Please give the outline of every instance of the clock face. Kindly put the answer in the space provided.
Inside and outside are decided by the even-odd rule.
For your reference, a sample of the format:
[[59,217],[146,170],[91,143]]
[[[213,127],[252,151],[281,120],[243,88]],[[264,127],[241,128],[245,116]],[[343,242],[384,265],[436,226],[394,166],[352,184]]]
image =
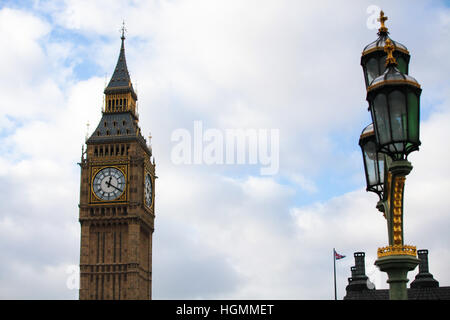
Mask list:
[[122,171],[116,168],[112,167],[108,167],[101,170],[97,173],[94,179],[93,184],[93,189],[96,196],[100,199],[106,201],[115,200],[124,192],[126,184],[125,177]]
[[145,179],[144,194],[145,200],[145,204],[149,207],[151,207],[152,203],[152,180],[150,174],[146,174]]

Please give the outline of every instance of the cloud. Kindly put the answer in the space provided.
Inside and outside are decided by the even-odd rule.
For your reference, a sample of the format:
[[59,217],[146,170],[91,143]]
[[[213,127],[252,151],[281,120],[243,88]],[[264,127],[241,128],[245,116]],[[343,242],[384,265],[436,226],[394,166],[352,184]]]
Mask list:
[[[79,228],[77,220],[77,210],[79,183],[77,176],[79,172],[76,163],[79,158],[83,141],[82,128],[87,120],[98,118],[102,100],[101,92],[103,80],[96,78],[70,86],[72,74],[61,57],[67,54],[65,43],[48,41],[50,25],[37,16],[25,11],[2,8],[0,12],[0,28],[6,35],[11,50],[2,50],[0,59],[5,76],[0,90],[2,98],[0,104],[2,113],[0,117],[2,125],[1,135],[0,176],[2,196],[0,220],[0,244],[4,259],[9,262],[1,268],[2,298],[77,298],[77,292],[67,290],[65,268],[72,264],[78,264],[79,240]],[[41,295],[42,287],[48,288]],[[55,55],[61,59],[54,61]]]
[[[376,38],[375,30],[366,30],[368,0],[347,6],[330,1],[312,4],[295,1],[122,1],[67,1],[62,2],[40,1],[31,9],[11,9],[4,6],[0,11],[0,30],[8,39],[8,50],[0,50],[1,83],[0,150],[0,191],[4,198],[0,205],[0,247],[8,262],[0,267],[1,298],[77,298],[77,293],[66,288],[66,266],[79,263],[78,199],[79,195],[79,158],[88,120],[91,132],[99,121],[105,73],[112,74],[120,43],[118,28],[124,18],[129,32],[126,41],[127,62],[134,84],[138,83],[140,126],[144,132],[152,131],[158,178],[156,185],[156,223],[153,248],[154,298],[275,299],[332,299],[332,247],[349,257],[338,264],[339,293],[342,297],[352,261],[351,252],[366,251],[367,270],[372,267],[377,247],[387,245],[386,221],[375,208],[376,196],[364,192],[361,158],[357,143],[361,130],[369,121],[359,60],[362,48]],[[415,168],[408,178],[405,196],[406,237],[408,242],[430,250],[431,271],[444,286],[450,282],[446,274],[449,258],[448,242],[446,150],[450,92],[446,86],[449,65],[442,57],[448,56],[448,10],[428,1],[417,3],[379,1],[390,17],[389,24],[393,38],[407,45],[413,54],[411,74],[423,84],[422,150],[410,157]],[[177,128],[192,129],[193,121],[201,119],[207,127],[222,129],[233,128],[280,129],[280,175],[266,178],[256,176],[252,168],[236,166],[175,166],[170,162],[171,134]],[[381,286],[387,286],[382,274],[369,269]]]
[[318,192],[318,189],[314,182],[314,181],[308,179],[303,176],[298,174],[294,174],[291,179],[293,182],[297,184],[300,188],[309,193],[314,193]]
[[154,252],[160,254],[154,254],[153,261],[153,295],[155,299],[217,299],[227,293],[231,295],[242,280],[228,259],[203,239],[196,236],[196,228],[192,224],[188,224],[183,220],[177,220],[166,216],[160,215],[157,220],[160,227],[155,233]]

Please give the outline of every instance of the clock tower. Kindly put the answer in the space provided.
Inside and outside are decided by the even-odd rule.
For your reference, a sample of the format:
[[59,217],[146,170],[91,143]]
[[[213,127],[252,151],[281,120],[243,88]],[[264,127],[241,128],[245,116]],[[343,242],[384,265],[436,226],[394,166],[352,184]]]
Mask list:
[[142,135],[138,122],[139,118],[136,108],[137,96],[132,85],[126,64],[124,43],[125,37],[122,28],[121,46],[118,61],[111,79],[104,91],[104,105],[101,119],[96,129],[86,141],[86,150],[83,149],[81,160],[81,178],[79,212],[79,220],[81,227],[80,270],[80,282],[79,299],[85,300],[122,299],[151,299],[152,269],[152,236],[154,229],[154,206],[155,164],[151,147]]

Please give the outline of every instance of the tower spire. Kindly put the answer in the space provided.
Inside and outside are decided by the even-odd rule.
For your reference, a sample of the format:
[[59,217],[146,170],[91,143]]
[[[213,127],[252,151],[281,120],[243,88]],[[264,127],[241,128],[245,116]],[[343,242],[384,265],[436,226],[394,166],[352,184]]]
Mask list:
[[115,88],[119,88],[128,87],[134,92],[132,86],[130,77],[127,66],[125,54],[125,48],[124,43],[126,30],[124,21],[121,30],[121,46],[118,60],[111,79],[106,89],[106,90]]
[[124,40],[127,30],[125,27],[125,22],[123,21],[121,29],[121,47],[117,63],[112,76],[104,91],[105,95],[105,112],[123,112],[132,111],[135,116],[137,96],[132,84],[128,70],[126,61]]

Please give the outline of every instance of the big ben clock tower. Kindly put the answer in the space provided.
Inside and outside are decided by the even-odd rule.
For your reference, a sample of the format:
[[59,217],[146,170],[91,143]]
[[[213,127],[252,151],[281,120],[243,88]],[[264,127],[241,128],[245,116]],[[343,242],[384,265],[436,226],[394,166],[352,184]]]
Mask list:
[[152,269],[152,236],[154,229],[154,197],[155,163],[151,161],[152,151],[141,133],[138,123],[139,118],[136,109],[137,96],[132,85],[126,64],[124,43],[125,37],[122,28],[121,47],[117,64],[111,79],[104,91],[105,102],[100,123],[86,142],[87,147],[81,158],[81,177],[79,215],[81,228],[80,269],[80,282],[79,299],[87,300],[120,299],[151,299]]

